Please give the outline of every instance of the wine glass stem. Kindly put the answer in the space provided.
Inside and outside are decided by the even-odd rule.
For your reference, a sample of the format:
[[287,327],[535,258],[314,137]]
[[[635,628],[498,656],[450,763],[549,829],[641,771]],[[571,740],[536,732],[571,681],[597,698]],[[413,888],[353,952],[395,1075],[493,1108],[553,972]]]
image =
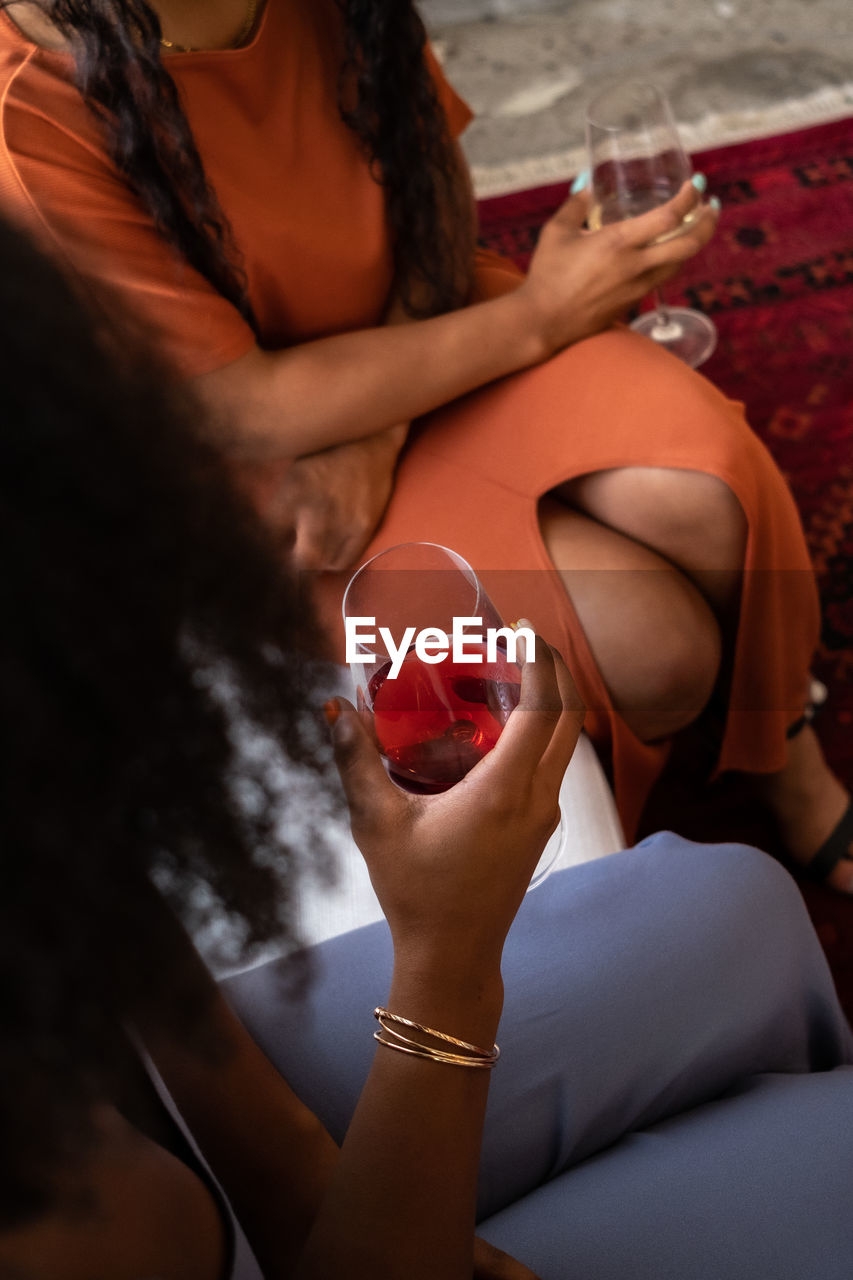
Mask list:
[[675,319],[663,299],[660,290],[656,289],[653,293],[655,307],[653,327],[648,332],[651,338],[661,344],[670,344],[680,341],[684,335],[684,330],[679,320]]

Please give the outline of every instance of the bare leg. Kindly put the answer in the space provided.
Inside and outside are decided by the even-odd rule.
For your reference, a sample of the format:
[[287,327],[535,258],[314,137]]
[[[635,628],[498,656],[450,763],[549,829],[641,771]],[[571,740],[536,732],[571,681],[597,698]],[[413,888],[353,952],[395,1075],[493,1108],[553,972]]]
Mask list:
[[716,681],[720,659],[720,635],[713,613],[697,588],[663,558],[634,540],[548,497],[541,501],[539,516],[545,545],[564,582],[616,709],[644,742],[666,737],[692,722],[705,706]]
[[737,610],[746,548],[747,526],[743,511],[731,490],[717,477],[694,471],[650,467],[614,469],[585,475],[563,486],[555,495],[570,505],[655,551],[683,571],[701,591],[721,621],[731,621]]
[[[719,478],[699,472],[660,468],[623,468],[589,474],[561,486],[558,498],[608,526],[654,550],[678,567],[702,593],[719,619],[725,647],[733,641],[737,618],[741,571],[744,563],[747,527],[743,512],[733,493]],[[806,864],[834,828],[844,811],[849,797],[826,763],[814,732],[808,727],[790,741],[786,765],[779,773],[762,777],[759,784],[762,795],[778,823],[792,858]],[[853,867],[842,862],[828,880],[835,887],[853,893]],[[803,672],[805,701],[808,673]]]

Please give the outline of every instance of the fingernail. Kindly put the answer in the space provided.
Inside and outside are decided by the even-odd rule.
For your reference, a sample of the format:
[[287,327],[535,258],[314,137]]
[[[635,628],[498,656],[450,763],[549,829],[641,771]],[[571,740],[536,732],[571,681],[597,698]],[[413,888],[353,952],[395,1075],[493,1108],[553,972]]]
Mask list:
[[339,718],[340,714],[340,708],[336,699],[330,699],[323,704],[323,713],[329,728],[333,727]]
[[707,180],[704,174],[699,171],[692,176],[691,181],[692,185],[698,192],[703,193],[707,187]]
[[[517,644],[516,653],[519,666],[523,666],[529,661],[534,660],[534,652],[533,647],[529,645],[525,635],[519,634],[517,640]],[[524,629],[532,633],[534,630],[531,622],[525,618],[521,618],[514,625],[514,630],[519,631]]]
[[577,194],[589,185],[590,177],[590,173],[589,169],[584,169],[576,177],[570,187],[570,194]]
[[721,202],[717,196],[711,196],[708,202],[711,209],[715,212],[719,213],[721,209]]

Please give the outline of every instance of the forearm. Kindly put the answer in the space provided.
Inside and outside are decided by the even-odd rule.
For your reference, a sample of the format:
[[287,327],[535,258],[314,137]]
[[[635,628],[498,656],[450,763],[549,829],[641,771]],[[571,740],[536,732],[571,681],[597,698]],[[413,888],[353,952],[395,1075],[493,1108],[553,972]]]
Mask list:
[[236,361],[197,380],[203,397],[221,414],[229,448],[237,455],[259,458],[301,456],[406,423],[489,382],[538,363],[572,343],[601,332],[651,290],[659,286],[712,236],[717,216],[713,208],[703,208],[685,233],[673,236],[698,203],[698,193],[688,181],[675,199],[649,212],[591,233],[582,230],[590,200],[578,195],[561,207],[543,228],[526,276],[519,288],[429,319],[349,332],[269,353],[256,347]]
[[346,333],[270,353],[256,348],[237,361],[200,379],[198,388],[236,434],[229,444],[233,452],[245,457],[300,456],[398,426],[499,377],[536,363],[549,353],[537,333],[535,314],[520,291],[426,320]]
[[[157,1065],[191,1131],[224,1189],[269,1280],[292,1275],[332,1183],[340,1157],[340,1150],[314,1115],[298,1101],[219,996],[211,1005],[207,1031],[218,1043],[216,1058],[207,1061],[153,1030],[149,1038]],[[470,1280],[472,1248],[475,1260],[473,1275],[533,1277],[533,1273],[473,1236],[474,1207],[472,1199],[483,1114],[482,1088],[475,1084],[474,1097],[462,1099],[462,1114],[452,1115],[448,1128],[453,1140],[437,1193],[446,1193],[449,1169],[460,1185],[452,1191],[453,1222],[446,1222],[440,1211],[433,1215],[428,1234],[437,1231],[445,1254],[449,1244],[462,1260],[462,1276]],[[366,1169],[362,1149],[372,1153],[377,1143],[370,1092],[349,1134],[343,1177],[344,1195],[333,1189],[320,1230],[337,1233],[332,1252],[352,1250],[348,1223],[357,1222],[356,1234],[362,1244],[364,1213],[387,1214],[390,1197],[373,1193],[373,1167]],[[426,1125],[418,1120],[410,1137],[398,1121],[410,1115],[413,1102],[411,1065],[427,1067],[427,1085],[432,1064],[384,1051],[402,1061],[384,1065],[393,1072],[392,1089],[384,1078],[381,1060],[371,1084],[381,1104],[380,1124],[391,1115],[391,1147],[406,1153],[405,1172],[414,1179],[406,1199],[418,1209],[425,1143],[432,1153],[435,1104]],[[444,1021],[492,1043],[498,1003],[480,996],[456,1012],[445,996],[430,1004],[410,993],[409,984],[396,983],[389,996],[389,1006],[414,1011],[428,1024]],[[425,1232],[402,1216],[394,1216],[393,1231],[383,1230],[370,1255],[371,1277],[387,1275],[388,1257],[402,1257]],[[467,1162],[463,1160],[460,1136],[464,1125],[470,1126],[477,1147],[469,1146]],[[443,1259],[430,1280],[454,1275],[449,1259]],[[328,1240],[322,1240],[322,1266],[328,1266]],[[359,1194],[359,1204],[348,1203],[353,1187]],[[346,1275],[358,1276],[347,1255]],[[395,1172],[395,1204],[401,1189]],[[471,1212],[459,1214],[468,1197]],[[374,1026],[365,1018],[365,1035]]]
[[[327,708],[335,757],[349,805],[353,835],[363,852],[394,941],[394,972],[387,1003],[390,1011],[488,1051],[494,1041],[503,1003],[500,961],[506,936],[558,810],[559,788],[580,731],[584,709],[560,656],[538,640],[523,667],[520,700],[495,746],[458,786],[429,797],[410,795],[389,781],[364,723],[350,704],[335,699]],[[432,1061],[379,1046],[334,1174],[296,1275],[302,1280],[322,1280],[341,1274],[364,1280],[468,1280],[472,1272],[477,1175],[490,1070]]]
[[[378,1046],[374,1062],[347,1134],[335,1172],[297,1274],[300,1280],[315,1280],[332,1275],[408,1280],[470,1280],[473,1264],[477,1173],[490,1071],[437,1063]],[[463,991],[455,977],[436,986],[396,970],[388,1002],[389,1009],[486,1048],[494,1042],[503,994],[499,978],[479,985],[466,981]]]

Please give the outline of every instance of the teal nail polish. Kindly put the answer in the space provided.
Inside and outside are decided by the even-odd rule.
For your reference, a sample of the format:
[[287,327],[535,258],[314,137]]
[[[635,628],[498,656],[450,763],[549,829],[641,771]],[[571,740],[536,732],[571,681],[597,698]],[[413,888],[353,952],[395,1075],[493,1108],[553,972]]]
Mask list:
[[699,171],[692,176],[691,181],[692,185],[698,192],[703,193],[707,187],[707,180],[704,174]]
[[577,176],[571,185],[570,194],[574,195],[578,193],[589,185],[590,177],[589,169],[583,169]]
[[712,196],[709,200],[709,205],[715,212],[719,212],[721,209],[721,203],[718,197]]

